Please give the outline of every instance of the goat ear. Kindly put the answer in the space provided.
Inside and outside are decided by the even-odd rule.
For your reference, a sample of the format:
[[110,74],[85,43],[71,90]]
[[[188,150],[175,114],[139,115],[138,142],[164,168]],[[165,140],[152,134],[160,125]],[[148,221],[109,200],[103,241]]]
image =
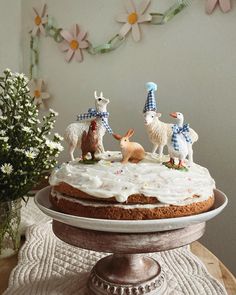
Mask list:
[[126,137],[130,138],[134,133],[134,129],[129,129],[126,134],[125,137]]
[[156,115],[159,119],[162,115],[162,113],[157,113]]
[[120,140],[121,140],[122,136],[118,134],[112,133],[114,134],[112,134],[115,139]]
[[103,92],[100,92],[100,97],[103,97]]
[[94,94],[95,99],[97,99],[97,91],[95,89]]

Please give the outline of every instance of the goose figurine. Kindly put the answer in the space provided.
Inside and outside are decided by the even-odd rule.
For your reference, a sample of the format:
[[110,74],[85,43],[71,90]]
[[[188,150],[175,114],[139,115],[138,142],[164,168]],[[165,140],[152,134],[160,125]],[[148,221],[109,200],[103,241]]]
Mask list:
[[[189,124],[184,124],[184,117],[182,113],[178,112],[174,112],[169,115],[171,116],[177,120],[177,124],[174,124],[172,127],[173,133],[167,143],[169,155],[170,155],[170,161],[165,163],[164,163],[167,167],[172,168],[187,170],[187,169],[184,165],[184,161],[187,156],[192,159],[192,143],[191,139],[189,135]],[[175,159],[176,157],[179,161],[179,162],[177,166],[175,166]]]

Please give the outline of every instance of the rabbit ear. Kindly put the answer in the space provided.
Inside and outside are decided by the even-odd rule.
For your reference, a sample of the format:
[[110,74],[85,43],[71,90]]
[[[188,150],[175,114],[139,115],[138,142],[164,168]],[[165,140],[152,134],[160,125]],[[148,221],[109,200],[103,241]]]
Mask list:
[[131,137],[134,133],[134,129],[129,129],[125,135],[125,137],[129,137],[127,138]]
[[120,140],[121,140],[122,136],[118,134],[112,133],[114,134],[112,134],[115,139]]
[[94,94],[95,99],[97,99],[97,91],[95,89]]
[[103,97],[103,92],[100,92],[100,97]]

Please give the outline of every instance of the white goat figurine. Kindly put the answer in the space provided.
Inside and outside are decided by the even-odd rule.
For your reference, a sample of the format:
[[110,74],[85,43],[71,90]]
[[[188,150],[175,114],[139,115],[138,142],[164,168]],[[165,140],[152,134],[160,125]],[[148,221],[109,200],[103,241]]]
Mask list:
[[[163,149],[166,144],[167,146],[167,142],[171,139],[173,132],[172,128],[173,124],[165,123],[159,120],[160,116],[161,118],[161,113],[157,113],[156,111],[148,111],[144,113],[144,118],[146,129],[149,139],[153,144],[153,148],[152,151],[153,155],[156,151],[158,147],[159,149],[159,155],[162,156],[163,154]],[[192,144],[198,140],[198,135],[194,130],[190,128],[190,136],[192,143]],[[189,162],[191,163],[193,162],[192,155],[191,153],[189,156]]]
[[[82,122],[78,122],[70,124],[66,129],[65,134],[65,139],[67,142],[69,146],[69,151],[70,157],[73,162],[74,159],[74,152],[76,148],[77,147],[81,148],[81,141],[82,135],[84,131],[88,131],[90,123],[90,121],[94,119],[95,118],[90,118],[90,119]],[[108,124],[108,120],[106,116],[106,118],[102,118],[96,115],[95,119],[97,124],[97,128],[98,144],[97,152],[104,152],[103,139],[104,134],[105,136],[106,129],[104,125],[104,120],[106,124]],[[109,103],[109,99],[108,99],[104,97],[102,91],[98,97],[96,92],[95,90],[94,94],[95,100],[95,107],[97,112],[107,113],[107,104]]]

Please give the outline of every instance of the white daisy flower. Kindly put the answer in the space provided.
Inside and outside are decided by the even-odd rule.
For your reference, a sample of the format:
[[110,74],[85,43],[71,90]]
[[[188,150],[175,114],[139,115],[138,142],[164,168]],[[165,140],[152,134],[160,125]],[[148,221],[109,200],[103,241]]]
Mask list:
[[16,152],[25,153],[25,150],[24,149],[20,149],[16,147],[17,148],[14,148],[15,153]]
[[0,141],[1,140],[5,142],[7,142],[9,139],[9,137],[5,137],[7,136],[3,137],[0,137]]
[[7,67],[4,71],[5,74],[10,73],[11,73],[11,70],[8,68]]
[[22,130],[28,133],[31,133],[32,131],[29,127],[25,126],[23,126]]
[[63,151],[64,149],[64,147],[59,143],[54,142],[54,144],[55,148],[59,151]]
[[0,169],[1,169],[2,172],[8,175],[10,175],[11,174],[13,170],[13,166],[11,164],[7,163],[6,163],[2,165]]
[[19,74],[19,76],[21,79],[25,79],[23,80],[27,82],[29,81],[27,76],[23,73]]
[[58,112],[57,112],[50,108],[49,111],[50,112],[55,116],[58,116],[59,115]]
[[54,134],[55,138],[56,138],[61,141],[64,139],[61,135],[60,137],[60,134],[56,133]]
[[45,143],[50,149],[55,149],[55,147],[54,142],[48,139],[47,139]]
[[35,121],[31,119],[28,119],[28,122],[31,124],[35,124]]
[[3,136],[7,133],[6,132],[5,130],[0,130],[0,135]]
[[33,159],[37,157],[38,153],[35,152],[31,150],[27,151],[25,151],[26,158],[27,157],[31,159]]
[[18,120],[22,117],[19,115],[18,115],[13,117],[17,120]]

